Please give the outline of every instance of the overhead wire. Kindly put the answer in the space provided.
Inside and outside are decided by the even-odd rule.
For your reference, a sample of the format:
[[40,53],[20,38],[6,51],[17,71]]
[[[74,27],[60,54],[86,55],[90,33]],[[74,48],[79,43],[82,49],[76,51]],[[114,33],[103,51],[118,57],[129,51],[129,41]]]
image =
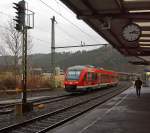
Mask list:
[[87,33],[78,26],[72,22],[60,13],[53,8],[42,0],[38,0],[45,5],[47,7],[53,11],[60,16],[65,20],[71,24],[83,33],[85,34],[91,39],[96,42],[94,38],[89,34]]
[[[69,37],[73,39],[73,40],[80,41],[78,39],[73,36],[65,30],[59,26],[60,30],[64,33]],[[3,13],[5,12],[0,11],[0,15],[1,14],[11,17],[12,20],[13,16],[7,13]],[[36,30],[42,31],[43,32],[48,33],[48,32],[40,29],[36,26],[35,25]],[[55,0],[58,6],[59,5],[61,4],[59,2]],[[64,7],[61,5],[64,9],[66,7]],[[61,14],[60,12],[59,14]]]
[[[73,40],[77,40],[77,38],[76,38],[69,33],[65,30],[59,25],[58,26],[59,22],[56,26],[57,29],[57,25],[60,29],[57,30],[60,30],[69,37],[73,39]],[[45,31],[38,28],[36,26],[34,27],[38,29],[36,30],[40,30],[44,32],[45,32]],[[59,6],[59,5],[58,1],[55,0],[58,6]],[[38,9],[36,8],[36,10],[40,10]],[[60,11],[60,8],[59,9]],[[40,12],[41,14],[41,11]],[[60,12],[60,14],[61,14],[61,13]],[[44,15],[44,14],[43,13],[43,15]],[[79,41],[79,40],[78,39],[78,41]]]
[[58,29],[60,30],[64,33],[69,37],[76,41],[78,41],[80,40],[76,38],[64,29],[59,25],[55,26],[60,28]]
[[[64,33],[69,37],[73,39],[73,40],[77,40],[77,38],[75,38],[65,30],[61,27],[60,28],[60,24],[59,26],[60,30]],[[47,31],[39,29],[37,26],[33,26],[37,29],[34,29],[40,31],[47,33],[50,33]],[[12,15],[5,13],[1,11],[0,10],[0,14],[7,15],[5,16],[14,17]],[[56,27],[57,29],[58,24]]]
[[[61,12],[59,5],[59,2],[56,0],[55,1],[57,4],[57,6],[59,10],[59,12]],[[60,14],[61,14],[62,13],[60,13]]]
[[[38,38],[32,35],[29,35],[34,39],[44,43],[47,47],[51,47],[51,42],[52,41],[46,41]],[[5,29],[10,30],[9,28],[1,25],[0,26],[1,27]],[[46,44],[50,44],[49,46]],[[57,45],[57,44],[56,43],[56,45]]]
[[[56,3],[60,6],[66,10],[70,11],[69,10],[69,8],[67,8],[63,3],[57,2],[61,0],[55,0]],[[94,37],[90,35],[92,38]],[[60,7],[59,6],[59,8],[60,8]],[[88,26],[88,25],[87,24],[87,26]],[[96,41],[95,40],[95,42],[96,42]]]
[[[41,42],[48,48],[50,48],[51,47],[51,44],[50,43],[52,43],[50,41],[46,41],[33,36],[33,35],[30,35],[34,40],[37,40]],[[77,46],[72,45],[72,46],[67,46],[67,45],[64,46],[64,48],[67,48],[68,47],[69,48],[69,47],[82,47],[83,48],[84,47],[84,44],[82,45],[82,42],[81,42],[81,46],[79,45]],[[56,46],[56,50],[60,48],[63,48],[63,47],[60,47],[60,44],[55,44],[59,46]],[[105,44],[93,44],[93,47],[95,45],[97,46],[97,45],[99,46],[99,45],[105,45]],[[7,27],[0,25],[0,27],[5,28],[5,29],[8,29]],[[87,46],[92,46],[92,45],[87,45]],[[48,45],[49,43],[50,45]],[[62,45],[62,44],[61,45]],[[85,46],[86,46],[86,45]]]
[[[52,41],[46,41],[38,38],[32,35],[29,35],[35,40],[37,40],[44,43],[45,45],[45,46],[50,47],[51,47],[51,42]],[[4,26],[0,25],[0,27],[4,28],[5,29],[9,30],[10,29]],[[50,45],[46,45],[48,44],[50,44]],[[56,43],[56,45],[57,45],[57,44]]]
[[[52,9],[50,10],[54,10],[53,11],[58,13],[56,14],[58,14],[70,23],[72,24],[77,28],[84,33],[88,35],[88,34],[81,29],[76,25],[66,18],[60,13],[53,9],[54,8],[49,7],[49,5],[46,5],[50,8]],[[62,31],[69,37],[74,39],[75,40],[79,40],[75,38],[70,34],[62,28],[59,26],[59,27],[61,30]],[[45,43],[43,44],[51,43],[49,40],[49,42],[38,38],[32,36],[34,39],[40,41]],[[12,17],[12,15],[5,13],[1,11],[0,12],[0,13],[7,16]],[[10,29],[1,25],[0,26],[1,27],[2,27],[6,29]],[[44,1],[40,0],[43,4],[47,4],[44,2],[44,3],[42,2]],[[39,29],[37,27],[37,30],[39,30],[42,31]],[[43,31],[42,29],[43,32],[47,32],[45,31]],[[56,1],[57,0],[55,0],[55,1]],[[58,5],[58,2],[57,3]],[[46,44],[46,46],[47,46],[47,45]]]
[[[52,43],[38,38],[31,35],[30,35],[33,39],[43,42],[46,44],[49,43],[49,44]],[[1,27],[5,29],[10,30],[9,28],[1,25],[0,26]],[[50,45],[49,46],[50,48]]]
[[[58,5],[65,9],[65,10],[69,11],[69,8],[68,8],[63,4],[59,2],[57,1],[59,0],[55,0],[55,1],[57,4]],[[60,7],[59,6],[59,8],[60,8]]]
[[[70,38],[71,38],[76,41],[80,41],[78,39],[73,36],[68,32],[62,28],[59,24],[59,22],[56,27],[56,28],[59,27],[58,30],[60,30],[64,33]],[[57,4],[57,6],[59,10],[59,11],[61,15],[61,11],[59,5],[60,5],[58,1],[56,0],[55,1]]]
[[[58,21],[56,27],[57,29],[57,25],[60,29],[57,30],[60,30],[65,34],[72,39],[78,41],[82,41],[76,38],[68,32],[62,28],[59,24],[60,22],[58,24]],[[42,30],[38,28],[37,27],[37,26],[34,27],[38,29],[35,30],[41,30],[39,31],[48,32],[43,30]],[[59,5],[61,4],[57,3],[59,2],[55,0],[58,6],[59,10],[60,10],[60,9]],[[36,8],[36,10],[40,11],[39,10],[39,9]],[[47,16],[44,14],[46,13],[42,14],[43,15]],[[41,13],[41,12],[42,11],[38,12]],[[60,14],[61,14],[61,13],[60,12]]]

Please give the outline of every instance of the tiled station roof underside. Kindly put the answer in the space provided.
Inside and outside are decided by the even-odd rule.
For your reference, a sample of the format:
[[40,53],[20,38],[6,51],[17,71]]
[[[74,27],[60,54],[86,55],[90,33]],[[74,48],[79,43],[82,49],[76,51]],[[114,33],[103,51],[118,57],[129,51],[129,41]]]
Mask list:
[[[115,48],[123,54],[129,56],[134,56],[139,57],[141,58],[140,63],[141,61],[141,64],[146,61],[150,60],[149,58],[145,58],[145,56],[150,56],[150,0],[61,0],[64,4],[70,8],[77,16],[78,18],[83,20],[85,22],[94,30],[101,36],[105,39]],[[130,23],[134,23],[138,25],[141,29],[141,34],[139,39],[135,41],[130,42],[124,39],[122,34],[123,32],[123,28]]]

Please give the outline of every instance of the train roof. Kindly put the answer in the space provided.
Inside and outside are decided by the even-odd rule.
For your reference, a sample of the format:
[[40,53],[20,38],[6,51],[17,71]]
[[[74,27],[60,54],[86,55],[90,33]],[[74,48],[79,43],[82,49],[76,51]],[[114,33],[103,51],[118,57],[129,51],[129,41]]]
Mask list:
[[104,74],[117,74],[117,72],[109,70],[101,69],[99,69],[97,70]]
[[75,66],[73,66],[68,68],[68,70],[81,70],[85,68],[85,66],[79,65]]
[[117,72],[110,70],[106,70],[102,68],[97,68],[93,66],[89,65],[78,65],[70,67],[69,66],[68,70],[82,70],[87,68],[88,70],[92,70],[96,71],[94,70],[99,71],[105,74],[112,74],[116,73],[117,75]]
[[141,74],[137,73],[134,73],[122,72],[116,72],[121,75],[121,74],[124,75],[136,75],[137,76]]

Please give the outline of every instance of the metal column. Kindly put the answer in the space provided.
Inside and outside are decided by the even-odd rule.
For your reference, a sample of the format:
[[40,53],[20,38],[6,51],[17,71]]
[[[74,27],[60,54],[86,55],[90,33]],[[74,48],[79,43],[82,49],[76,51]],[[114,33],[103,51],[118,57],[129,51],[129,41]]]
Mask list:
[[28,28],[24,27],[23,32],[23,40],[22,55],[22,102],[23,104],[27,103],[27,93],[26,95],[27,87],[27,29]]
[[51,30],[51,85],[54,89],[56,87],[55,74],[55,27],[54,26],[55,22],[55,18],[53,15],[53,18],[51,18],[52,25]]
[[55,17],[53,16],[52,20],[51,18],[52,23],[51,32],[51,66],[52,74],[55,75],[55,31],[54,27],[55,29],[54,25],[55,21]]

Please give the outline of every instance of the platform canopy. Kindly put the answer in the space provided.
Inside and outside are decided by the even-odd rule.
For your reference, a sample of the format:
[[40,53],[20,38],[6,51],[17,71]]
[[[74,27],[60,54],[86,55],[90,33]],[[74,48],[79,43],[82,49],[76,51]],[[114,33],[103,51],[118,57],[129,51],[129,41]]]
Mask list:
[[[150,60],[148,56],[150,56],[150,0],[61,0],[64,4],[70,8],[74,13],[76,13],[78,19],[82,19],[85,22],[94,30],[101,36],[105,39],[115,48],[123,54],[128,56],[132,56],[139,57],[142,59],[141,63]],[[137,64],[139,63],[138,61]]]

